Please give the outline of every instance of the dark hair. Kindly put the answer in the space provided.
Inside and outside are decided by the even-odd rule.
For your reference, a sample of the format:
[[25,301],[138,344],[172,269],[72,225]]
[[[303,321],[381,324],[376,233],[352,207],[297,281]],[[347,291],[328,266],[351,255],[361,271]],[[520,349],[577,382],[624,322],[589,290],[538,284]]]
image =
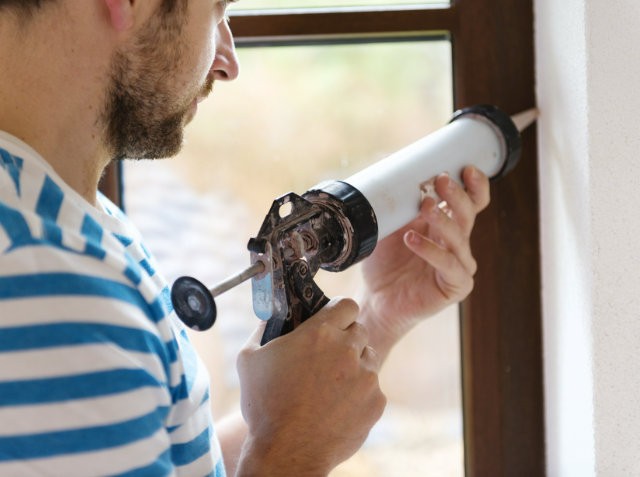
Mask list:
[[[28,20],[40,9],[44,6],[56,2],[56,0],[0,0],[0,14],[4,10],[8,10],[13,12],[18,15],[21,20]],[[171,14],[180,1],[184,6],[186,4],[186,0],[163,0],[160,6],[160,12],[164,15]]]
[[36,11],[46,4],[49,4],[56,0],[0,0],[0,13],[4,10],[8,10],[18,15],[21,20],[25,20],[31,18]]
[[0,0],[0,8],[9,7],[19,9],[34,9],[39,8],[43,4],[51,2],[53,0]]

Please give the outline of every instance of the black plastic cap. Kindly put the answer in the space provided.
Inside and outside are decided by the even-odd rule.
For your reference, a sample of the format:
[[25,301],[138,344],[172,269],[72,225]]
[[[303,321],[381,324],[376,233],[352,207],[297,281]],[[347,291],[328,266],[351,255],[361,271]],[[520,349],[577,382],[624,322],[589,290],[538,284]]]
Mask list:
[[217,310],[214,299],[209,290],[199,281],[191,277],[181,277],[173,284],[171,292],[171,298],[174,309],[177,315],[186,326],[196,331],[205,331],[209,329],[214,325],[217,314]]
[[477,115],[482,116],[489,120],[501,131],[507,147],[507,156],[501,170],[495,175],[489,178],[491,184],[503,177],[517,165],[521,156],[522,149],[522,145],[520,133],[508,114],[494,106],[488,105],[476,105],[457,111],[452,118],[451,122],[470,115]]
[[323,182],[305,193],[304,197],[317,196],[322,192],[330,196],[340,204],[340,210],[350,222],[352,227],[353,247],[349,257],[342,263],[336,266],[331,266],[325,269],[332,271],[341,271],[370,256],[377,244],[378,236],[378,225],[374,210],[364,195],[350,184],[340,181],[331,180]]

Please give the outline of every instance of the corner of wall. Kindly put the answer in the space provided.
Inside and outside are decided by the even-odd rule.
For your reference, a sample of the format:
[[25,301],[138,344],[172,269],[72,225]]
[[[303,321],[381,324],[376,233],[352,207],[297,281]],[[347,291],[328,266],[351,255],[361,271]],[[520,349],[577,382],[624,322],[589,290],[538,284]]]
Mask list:
[[589,477],[595,475],[592,338],[592,230],[590,210],[590,170],[588,142],[587,56],[584,0],[535,0],[537,94],[541,117],[538,124],[543,301],[543,322],[547,463],[548,477],[563,476]]

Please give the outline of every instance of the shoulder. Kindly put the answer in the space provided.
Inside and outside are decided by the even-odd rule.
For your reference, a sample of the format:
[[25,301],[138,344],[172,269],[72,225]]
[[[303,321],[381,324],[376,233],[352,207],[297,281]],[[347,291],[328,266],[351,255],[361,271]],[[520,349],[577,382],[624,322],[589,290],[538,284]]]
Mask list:
[[[16,475],[24,471],[25,461],[38,473],[68,475],[76,468],[97,469],[108,474],[118,474],[151,465],[150,475],[171,473],[170,442],[164,425],[171,406],[172,365],[177,360],[173,337],[160,312],[153,312],[152,299],[147,300],[133,281],[121,270],[128,266],[124,255],[88,253],[91,240],[74,245],[71,236],[47,234],[47,222],[29,212],[0,202],[0,413],[13,416],[3,427],[0,449],[0,475]],[[95,251],[103,249],[94,240]]]
[[165,454],[171,445],[164,425],[171,405],[171,367],[175,359],[175,350],[154,318],[145,299],[128,278],[101,260],[58,247],[40,243],[5,249],[0,256],[0,414],[13,416],[3,427],[0,449],[0,475],[19,475],[27,461],[36,473],[70,475],[73,468],[96,469],[109,474],[118,474],[149,465],[155,466],[148,474],[161,475],[172,468],[171,458]]
[[4,422],[0,447],[0,475],[20,475],[27,463],[38,474],[70,475],[76,468],[95,469],[113,475],[153,464],[160,475],[160,469],[172,468],[171,459],[164,454],[171,447],[165,424],[171,404],[170,380],[171,352],[155,326],[133,306],[124,302],[92,296],[64,296],[38,292],[38,286],[50,287],[55,279],[49,278],[20,296],[7,297],[5,285],[0,300],[0,413],[12,418]]
[[[160,386],[168,380],[168,366],[175,360],[172,332],[167,330],[163,312],[154,310],[153,301],[149,303],[126,275],[101,260],[49,246],[36,245],[32,247],[23,247],[3,252],[0,256],[0,341],[7,341],[10,350],[0,347],[0,352],[27,352],[31,350],[54,349],[77,347],[70,351],[79,353],[74,360],[88,365],[93,361],[101,361],[100,367],[117,364],[144,368],[154,376]],[[91,359],[81,357],[86,353],[93,355]],[[131,359],[131,353],[135,354],[136,366]]]
[[[142,271],[125,250],[125,246],[81,208],[59,201],[56,213],[44,211],[47,201],[39,200],[35,210],[20,203],[8,203],[0,199],[0,328],[22,325],[31,327],[26,332],[62,330],[62,323],[66,323],[63,334],[71,341],[78,339],[110,341],[123,349],[128,349],[124,344],[139,352],[153,352],[164,364],[171,361],[166,343],[174,342],[170,328],[165,322],[165,311],[159,302],[157,287],[149,283],[141,287]],[[42,193],[40,198],[48,196]]]

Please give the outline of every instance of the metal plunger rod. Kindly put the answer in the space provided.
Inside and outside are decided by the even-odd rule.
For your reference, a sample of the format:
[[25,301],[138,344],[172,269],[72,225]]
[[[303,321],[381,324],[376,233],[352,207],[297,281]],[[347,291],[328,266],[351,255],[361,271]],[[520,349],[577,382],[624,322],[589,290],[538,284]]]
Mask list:
[[210,290],[211,296],[216,297],[237,286],[249,279],[263,272],[265,268],[264,264],[260,260],[254,264],[241,272],[226,279],[218,284]]

